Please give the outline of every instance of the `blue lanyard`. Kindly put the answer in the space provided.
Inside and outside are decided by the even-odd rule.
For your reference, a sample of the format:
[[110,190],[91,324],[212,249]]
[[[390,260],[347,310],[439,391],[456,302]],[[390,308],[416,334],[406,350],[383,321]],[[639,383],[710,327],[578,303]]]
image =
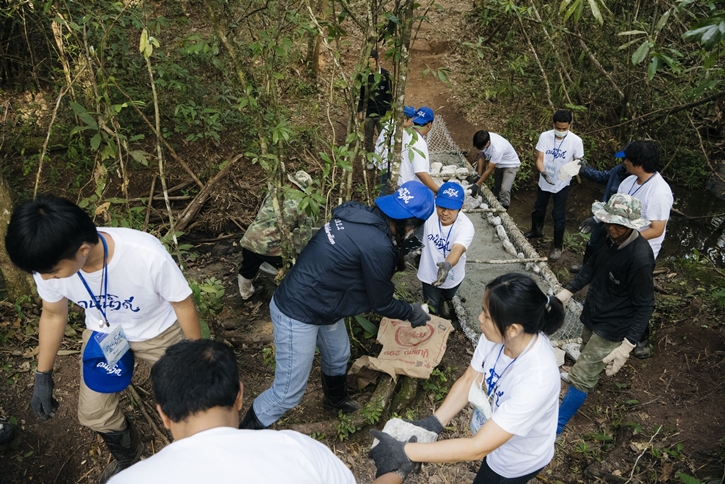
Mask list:
[[106,326],[110,327],[105,311],[100,303],[100,299],[104,298],[104,305],[108,292],[108,265],[107,267],[108,249],[107,244],[104,237],[99,233],[104,249],[103,269],[101,282],[101,286],[104,292],[97,297],[96,297],[79,269],[77,273],[84,285],[96,307],[103,317],[103,320]]
[[636,189],[633,193],[631,192],[637,182],[637,181],[636,177],[632,185],[628,191],[628,195],[634,196],[641,188],[653,178],[655,177],[658,172],[656,172],[648,178],[645,182]]
[[[446,254],[446,248],[448,245],[449,239],[454,223],[455,225],[455,220],[453,224],[451,224],[447,237],[446,235],[445,243],[442,249],[443,255],[445,260]],[[438,219],[439,229],[441,237],[443,232],[442,227],[442,223],[441,225],[440,219]]]
[[498,377],[494,383],[494,378],[496,375],[495,369],[504,348],[504,345],[502,344],[501,348],[492,368],[489,370],[490,376],[486,379],[487,387],[487,395],[490,399],[498,383],[506,371],[516,360],[518,356],[511,361],[504,369]]
[[552,153],[554,161],[556,158],[556,156],[562,145],[568,135],[564,136],[559,144],[559,145],[558,149],[556,146],[556,142],[557,138],[555,134],[554,135],[554,144],[553,142],[554,148]]

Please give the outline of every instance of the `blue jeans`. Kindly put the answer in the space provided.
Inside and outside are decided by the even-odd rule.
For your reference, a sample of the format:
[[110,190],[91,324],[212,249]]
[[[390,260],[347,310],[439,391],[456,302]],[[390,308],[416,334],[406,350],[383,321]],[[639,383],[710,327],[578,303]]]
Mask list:
[[253,403],[254,411],[259,421],[266,427],[274,423],[287,411],[297,406],[303,397],[311,370],[316,347],[320,349],[322,373],[331,376],[345,375],[350,354],[350,343],[345,325],[342,319],[331,325],[315,325],[302,322],[287,316],[280,311],[272,298],[270,305],[270,313],[274,330],[274,341],[276,349],[276,363],[275,378],[272,386],[257,397]]
[[452,288],[444,289],[426,283],[422,283],[422,287],[423,299],[429,306],[433,310],[435,314],[439,316],[443,301],[440,299],[451,300],[455,296],[460,284]]

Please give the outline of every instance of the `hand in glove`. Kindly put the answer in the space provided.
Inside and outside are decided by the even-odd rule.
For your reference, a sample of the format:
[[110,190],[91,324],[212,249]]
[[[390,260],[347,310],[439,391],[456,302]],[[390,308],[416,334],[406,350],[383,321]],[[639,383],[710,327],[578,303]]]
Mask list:
[[618,372],[628,359],[630,353],[636,345],[631,343],[625,338],[622,342],[620,346],[616,348],[601,361],[607,363],[606,372],[605,372],[607,376],[612,376]]
[[[393,437],[381,431],[375,430],[370,430],[370,434],[375,438],[379,440],[379,443],[369,451],[368,456],[374,460],[377,468],[376,478],[384,474],[391,472],[397,472],[403,480],[413,471],[415,464],[410,460],[405,452],[404,447],[407,442],[397,440]],[[408,442],[416,442],[417,438],[413,435]]]
[[575,160],[576,161],[579,163],[580,169],[583,169],[588,166],[587,161],[583,158]]
[[433,286],[438,287],[442,285],[446,280],[453,266],[447,261],[443,261],[436,264],[438,267],[437,278],[432,284]]
[[54,416],[59,404],[52,396],[54,385],[52,371],[45,372],[36,372],[33,394],[31,400],[31,406],[37,417],[44,421]]
[[547,183],[551,185],[555,185],[555,182],[554,182],[549,174],[545,172],[541,172],[541,175]]
[[555,295],[555,297],[561,301],[564,306],[568,303],[572,296],[572,292],[566,289],[562,289],[560,292]]
[[439,420],[435,415],[431,415],[423,419],[416,420],[410,421],[412,420],[402,419],[406,422],[410,423],[426,430],[440,434],[444,429],[444,427]]
[[480,179],[480,175],[476,173],[469,175],[466,179],[466,181],[470,184],[476,184],[476,182]]
[[589,217],[580,223],[579,228],[580,233],[585,234],[591,233],[593,229],[597,226],[599,222],[593,217]]
[[478,184],[474,183],[470,186],[471,192],[471,197],[477,197],[481,192],[481,188]]
[[426,325],[428,320],[430,320],[430,315],[425,311],[420,303],[411,304],[412,310],[412,314],[409,319],[411,326],[415,328]]

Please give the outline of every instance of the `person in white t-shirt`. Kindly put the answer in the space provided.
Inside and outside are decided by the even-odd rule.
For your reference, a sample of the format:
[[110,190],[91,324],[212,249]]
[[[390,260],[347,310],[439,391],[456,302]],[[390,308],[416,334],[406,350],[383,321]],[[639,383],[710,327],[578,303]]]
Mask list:
[[165,427],[171,431],[175,441],[150,457],[126,469],[111,480],[111,484],[153,483],[158,484],[187,484],[206,482],[218,484],[245,482],[249,484],[308,483],[355,484],[355,479],[350,470],[323,444],[303,434],[289,430],[252,430],[238,429],[239,415],[243,405],[243,385],[240,380],[234,351],[223,343],[212,340],[181,341],[168,348],[166,352],[153,366],[151,374],[157,411]]
[[[480,152],[476,168],[479,178],[473,183],[471,195],[475,197],[480,192],[480,187],[493,171],[494,175],[494,188],[493,193],[500,202],[504,208],[508,209],[511,201],[511,191],[517,173],[521,164],[519,157],[510,142],[498,134],[481,130],[475,133],[473,139],[473,144]],[[484,156],[489,162],[484,172],[483,163]]]
[[[371,170],[376,167],[380,172],[381,176],[381,191],[380,196],[386,195],[385,190],[389,179],[391,155],[393,150],[396,127],[393,119],[390,119],[383,127],[376,141],[374,150],[373,163],[367,163],[367,169]],[[407,130],[413,126],[412,118],[415,116],[416,110],[413,106],[404,106],[404,115],[403,128]]]
[[[640,234],[649,242],[656,260],[665,237],[667,224],[673,204],[673,192],[658,170],[660,162],[660,155],[656,143],[649,141],[635,141],[627,146],[623,151],[616,154],[615,156],[624,158],[624,166],[630,176],[624,179],[619,185],[618,193],[628,194],[640,201],[642,217],[650,220],[650,224],[640,229]],[[649,343],[649,336],[650,330],[648,324],[641,338],[637,343],[632,353],[636,358],[647,358],[653,355]]]
[[[121,342],[118,348],[129,347],[123,355],[136,357],[152,363],[160,357],[168,346],[183,339],[201,338],[201,330],[190,287],[176,264],[157,238],[139,231],[122,228],[97,228],[87,213],[68,200],[46,194],[18,206],[11,217],[5,241],[10,260],[22,270],[33,274],[42,304],[38,333],[39,353],[31,406],[36,415],[44,421],[54,416],[59,404],[53,397],[53,366],[65,333],[69,300],[84,309],[86,328],[83,333],[83,353],[104,335],[112,334],[114,342]],[[92,372],[80,381],[78,415],[81,424],[99,433],[115,459],[104,470],[99,482],[104,483],[113,475],[137,461],[144,448],[135,429],[126,418],[119,402],[119,390],[97,391],[91,389]],[[118,368],[105,368],[110,376]]]
[[422,283],[423,299],[437,315],[441,315],[443,300],[452,300],[465,276],[466,251],[473,239],[475,231],[472,223],[465,214],[460,212],[465,199],[465,192],[460,184],[446,181],[440,188],[435,201],[436,209],[424,225],[423,247],[417,276]]
[[472,437],[438,441],[431,443],[409,443],[398,441],[385,433],[374,430],[370,433],[381,442],[368,453],[375,461],[379,474],[418,462],[448,463],[484,459],[473,484],[525,484],[550,462],[553,456],[557,422],[560,381],[557,363],[547,335],[553,334],[563,323],[564,307],[557,298],[546,296],[529,276],[519,273],[509,273],[498,277],[487,285],[483,298],[482,311],[479,317],[482,333],[470,365],[464,374],[455,382],[442,405],[429,417],[411,423],[438,434],[469,402],[475,407],[471,422]]
[[398,181],[398,187],[404,183],[413,180],[420,181],[436,194],[439,188],[430,175],[430,162],[427,143],[424,137],[430,132],[434,119],[434,113],[432,109],[428,107],[420,107],[411,120],[413,124],[413,128],[404,129],[402,139],[401,160]]
[[555,261],[561,257],[566,222],[565,211],[571,177],[569,176],[560,178],[560,168],[565,164],[584,157],[584,152],[582,139],[570,131],[572,120],[572,114],[566,110],[558,110],[553,117],[554,129],[541,133],[536,148],[536,166],[540,174],[537,191],[537,197],[532,214],[532,229],[523,235],[527,238],[538,238],[543,236],[542,232],[549,199],[553,197],[553,204],[552,215],[554,222],[554,239],[548,260]]

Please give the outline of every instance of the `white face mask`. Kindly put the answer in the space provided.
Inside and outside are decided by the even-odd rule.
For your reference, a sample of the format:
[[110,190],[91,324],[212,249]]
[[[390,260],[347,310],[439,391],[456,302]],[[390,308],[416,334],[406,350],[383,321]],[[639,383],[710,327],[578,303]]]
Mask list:
[[559,131],[555,130],[555,136],[560,139],[565,137],[567,136],[569,132],[568,130],[564,131]]
[[493,412],[489,398],[483,388],[484,386],[484,375],[481,373],[481,383],[478,385],[474,379],[469,390],[468,399],[469,403],[474,406],[474,411],[471,419],[470,426],[471,431],[475,435],[477,432],[491,416]]

